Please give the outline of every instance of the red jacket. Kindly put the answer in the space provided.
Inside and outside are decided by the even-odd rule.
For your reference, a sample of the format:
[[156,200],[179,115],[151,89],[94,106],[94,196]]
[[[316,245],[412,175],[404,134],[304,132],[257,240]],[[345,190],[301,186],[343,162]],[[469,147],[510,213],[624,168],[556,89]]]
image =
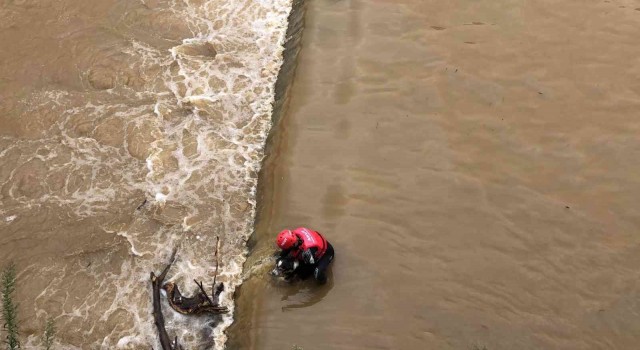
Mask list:
[[302,245],[296,250],[291,251],[291,255],[299,260],[302,260],[301,253],[307,249],[311,249],[312,253],[315,249],[315,253],[314,255],[315,261],[318,261],[325,253],[328,245],[326,239],[319,233],[307,228],[301,227],[291,231],[302,240]]

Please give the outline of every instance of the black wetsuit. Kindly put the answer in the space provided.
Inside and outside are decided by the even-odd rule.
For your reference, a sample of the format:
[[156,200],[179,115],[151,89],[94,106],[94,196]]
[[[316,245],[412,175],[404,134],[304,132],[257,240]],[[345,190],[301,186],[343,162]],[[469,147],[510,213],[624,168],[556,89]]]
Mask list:
[[[334,250],[331,244],[327,241],[327,248],[323,256],[317,261],[312,262],[310,258],[315,257],[318,248],[314,247],[307,249],[308,253],[304,252],[299,252],[300,259],[297,259],[300,263],[300,264],[294,272],[295,275],[301,279],[305,279],[313,274],[314,278],[320,283],[325,284],[327,279],[326,275],[326,271],[334,257]],[[298,247],[294,247],[287,250],[282,250],[279,255],[279,259],[296,259],[292,254],[299,249]]]

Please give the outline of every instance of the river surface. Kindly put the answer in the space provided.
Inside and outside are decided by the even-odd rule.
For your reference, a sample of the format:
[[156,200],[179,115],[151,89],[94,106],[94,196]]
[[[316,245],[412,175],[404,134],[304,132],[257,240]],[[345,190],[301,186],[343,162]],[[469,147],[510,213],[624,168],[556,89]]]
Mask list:
[[[215,0],[10,0],[0,2],[0,241],[0,267],[12,261],[17,265],[21,339],[24,349],[42,348],[41,336],[47,318],[53,318],[58,329],[56,349],[160,349],[151,313],[150,271],[160,272],[175,247],[179,256],[168,276],[188,294],[197,289],[194,278],[210,287],[215,271],[214,254],[217,236],[221,239],[219,280],[227,285],[220,302],[233,311],[233,293],[241,278],[247,239],[252,232],[255,208],[255,190],[266,137],[270,128],[275,84],[280,69],[291,0]],[[186,349],[222,349],[226,339],[224,331],[232,321],[231,313],[217,320],[206,317],[185,317],[165,309],[169,337],[177,336]]]
[[[41,335],[46,320],[53,317],[58,328],[57,349],[159,349],[151,316],[149,272],[161,270],[175,246],[179,257],[168,276],[192,292],[194,277],[209,284],[214,274],[215,237],[221,237],[220,280],[227,284],[221,301],[234,312],[219,319],[181,316],[165,309],[170,335],[178,335],[186,349],[224,348],[230,323],[228,349],[243,349],[411,349],[634,349],[640,341],[640,210],[636,203],[640,195],[640,3],[636,0],[585,1],[435,0],[309,0],[301,57],[286,113],[275,128],[256,197],[256,186],[271,114],[291,0],[264,0],[13,0],[0,3],[0,263],[16,263],[23,349],[42,348]],[[281,228],[307,225],[324,233],[337,250],[327,286],[318,287],[311,281],[290,285],[273,280],[267,275],[275,235]],[[252,253],[245,264],[246,242],[252,232],[258,202],[256,233],[248,243]]]
[[[309,2],[301,54],[287,114],[281,120],[262,179],[263,200],[257,225],[256,243],[246,265],[257,273],[238,292],[237,321],[230,336],[235,349],[292,349],[295,344],[307,350],[350,349],[635,349],[640,342],[640,103],[640,2],[631,0],[592,1],[428,0],[315,0]],[[281,229],[305,224],[324,233],[337,250],[329,283],[321,288],[310,282],[289,285],[272,281],[260,263],[273,252],[275,235]]]

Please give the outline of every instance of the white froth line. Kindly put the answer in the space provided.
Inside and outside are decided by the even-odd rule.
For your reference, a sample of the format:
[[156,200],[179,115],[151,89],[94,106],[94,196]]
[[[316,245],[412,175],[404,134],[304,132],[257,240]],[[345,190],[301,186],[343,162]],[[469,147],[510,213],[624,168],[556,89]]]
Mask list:
[[9,223],[13,221],[17,218],[17,215],[13,215],[6,217],[5,220],[8,224]]
[[160,102],[156,102],[154,106],[154,110],[153,108],[154,114],[158,117],[162,117],[162,116],[159,110],[160,104]]
[[131,335],[123,337],[118,341],[116,346],[119,348],[124,348],[129,344],[133,342],[134,344],[138,344],[142,343],[142,342],[139,336],[132,336]]
[[[190,230],[192,226],[187,223],[190,216],[186,216],[183,218],[182,227],[184,232],[186,232]],[[201,236],[196,236],[199,241],[200,237]]]
[[155,196],[155,200],[160,203],[164,203],[166,200],[168,196],[163,193],[159,192],[157,192]]
[[134,243],[132,238],[127,232],[121,231],[116,234],[119,236],[121,236],[127,239],[131,246],[131,253],[136,256],[140,257],[144,254],[142,254],[135,249]]
[[146,159],[146,161],[147,169],[149,170],[149,174],[146,176],[149,176],[153,174],[154,170],[153,164],[153,160],[151,156]]

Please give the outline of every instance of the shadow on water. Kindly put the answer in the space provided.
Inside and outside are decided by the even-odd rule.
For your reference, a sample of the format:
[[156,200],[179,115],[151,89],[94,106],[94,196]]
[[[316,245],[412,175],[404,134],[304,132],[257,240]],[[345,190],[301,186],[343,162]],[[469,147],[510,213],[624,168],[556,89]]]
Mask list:
[[315,305],[324,299],[333,288],[333,279],[329,268],[327,283],[323,285],[318,285],[314,279],[310,279],[291,284],[281,288],[282,294],[281,300],[284,304],[281,309],[283,312],[292,311],[296,309],[306,308]]

